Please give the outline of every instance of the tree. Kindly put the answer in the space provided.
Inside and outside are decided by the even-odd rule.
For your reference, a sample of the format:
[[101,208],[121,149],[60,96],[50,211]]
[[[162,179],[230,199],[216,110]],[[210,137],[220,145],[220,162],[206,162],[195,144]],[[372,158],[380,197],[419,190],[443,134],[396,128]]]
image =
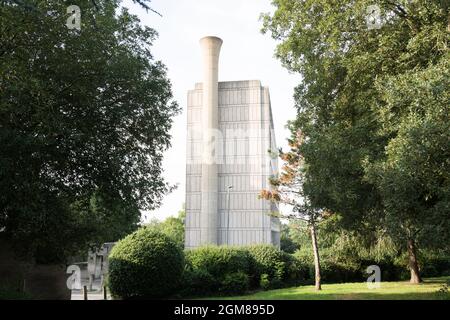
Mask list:
[[386,158],[379,162],[367,164],[367,176],[377,186],[382,197],[386,213],[383,223],[388,226],[391,235],[396,239],[407,244],[412,283],[421,282],[417,252],[417,245],[426,248],[441,248],[450,242],[450,181],[449,177],[450,167],[450,149],[447,144],[450,139],[450,124],[448,120],[450,97],[448,89],[450,85],[450,59],[443,59],[439,64],[422,71],[413,71],[401,76],[393,78],[381,88],[387,102],[381,113],[390,117],[397,116],[401,121],[386,120],[393,123],[386,127],[387,131],[395,131],[396,135],[390,141],[386,150]]
[[156,220],[152,220],[147,226],[160,232],[166,235],[176,242],[178,246],[182,249],[184,249],[185,235],[185,227],[184,223],[185,217],[185,208],[179,211],[177,217],[170,217],[166,218],[163,222]]
[[[295,95],[298,118],[291,124],[294,132],[300,129],[305,136],[305,142],[301,147],[306,165],[304,191],[313,206],[326,209],[343,217],[342,225],[349,229],[358,230],[368,227],[374,229],[384,227],[391,235],[399,235],[398,228],[401,217],[419,215],[420,219],[409,220],[436,226],[436,219],[426,219],[427,212],[421,210],[407,211],[396,210],[390,205],[395,197],[382,185],[389,180],[376,178],[375,168],[389,167],[389,155],[399,144],[391,144],[401,134],[400,128],[411,115],[418,100],[412,100],[401,91],[391,89],[395,79],[402,81],[413,77],[413,73],[432,69],[448,59],[448,3],[444,1],[392,1],[342,0],[331,2],[325,0],[313,1],[275,0],[276,12],[264,16],[264,30],[281,42],[277,49],[277,56],[289,70],[300,73],[303,77],[302,83],[296,88]],[[423,77],[421,86],[415,86],[414,97],[422,96],[424,101],[430,93],[446,94],[439,88],[446,83],[430,87],[430,79]],[[373,5],[377,5],[381,14],[379,26],[372,28],[368,9]],[[420,282],[420,277],[414,275],[419,269],[410,242],[408,242],[413,282]],[[448,195],[444,190],[447,183],[442,183],[439,204],[448,203]],[[432,162],[435,174],[446,165],[440,157],[440,162]],[[411,194],[403,193],[402,203],[416,203]],[[418,167],[408,166],[405,175],[414,175]],[[436,174],[432,176],[439,181],[447,178]],[[448,215],[440,215],[447,226]],[[440,107],[448,112],[448,103]],[[418,117],[423,120],[423,113],[417,113]],[[416,185],[426,183],[417,179]],[[445,151],[449,146],[440,145]],[[446,242],[440,241],[442,247]],[[384,224],[388,220],[393,223]],[[424,142],[417,144],[422,147]]]
[[159,206],[162,196],[172,189],[163,179],[161,165],[163,153],[170,145],[170,131],[173,116],[180,112],[177,104],[172,101],[171,85],[163,63],[154,60],[151,51],[152,43],[157,35],[155,30],[141,26],[137,17],[130,14],[125,7],[119,10],[121,1],[89,0],[78,1],[82,14],[81,31],[66,28],[67,2],[52,1],[26,1],[35,10],[7,1],[0,4],[0,134],[0,229],[29,255],[40,256],[39,252],[51,252],[48,256],[60,260],[96,242],[116,240],[135,228],[140,216],[140,210],[150,210]]
[[260,195],[263,198],[275,202],[286,204],[292,207],[294,214],[285,216],[285,218],[292,220],[302,220],[306,222],[310,231],[310,235],[313,249],[315,273],[315,286],[316,290],[321,290],[320,258],[317,237],[317,223],[325,216],[323,211],[316,207],[312,206],[310,201],[305,195],[303,188],[305,179],[304,172],[304,165],[303,158],[300,152],[300,147],[303,142],[303,135],[299,132],[294,138],[289,141],[290,151],[284,154],[280,149],[280,158],[285,162],[282,168],[282,171],[279,177],[271,177],[270,182],[272,190],[263,190]]

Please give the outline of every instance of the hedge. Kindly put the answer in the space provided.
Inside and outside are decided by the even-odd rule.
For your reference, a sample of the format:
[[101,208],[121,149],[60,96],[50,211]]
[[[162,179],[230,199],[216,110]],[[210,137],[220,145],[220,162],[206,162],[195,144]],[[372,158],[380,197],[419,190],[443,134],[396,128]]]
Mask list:
[[249,288],[250,283],[249,276],[245,273],[241,271],[238,272],[226,274],[220,285],[220,292],[224,294],[242,294],[246,292]]
[[241,248],[229,247],[206,246],[192,250],[188,250],[185,254],[188,268],[195,270],[199,269],[206,271],[216,279],[221,280],[229,273],[241,272],[248,274],[252,265],[247,252]]
[[197,296],[215,294],[225,295],[243,293],[249,289],[259,289],[263,287],[267,289],[279,288],[291,285],[299,284],[303,275],[295,258],[291,255],[283,252],[271,245],[257,245],[245,247],[229,247],[207,246],[185,251],[186,267],[183,279],[183,288],[180,292],[181,296]]
[[195,269],[187,267],[184,272],[182,280],[182,285],[179,294],[182,297],[192,297],[213,294],[218,291],[219,285],[220,287],[220,282],[215,279],[209,272],[203,269]]
[[255,277],[259,280],[262,274],[267,274],[270,280],[274,279],[283,280],[285,275],[286,269],[286,264],[284,260],[282,251],[270,245],[256,245],[252,246],[246,247],[250,255],[252,264],[252,271]]

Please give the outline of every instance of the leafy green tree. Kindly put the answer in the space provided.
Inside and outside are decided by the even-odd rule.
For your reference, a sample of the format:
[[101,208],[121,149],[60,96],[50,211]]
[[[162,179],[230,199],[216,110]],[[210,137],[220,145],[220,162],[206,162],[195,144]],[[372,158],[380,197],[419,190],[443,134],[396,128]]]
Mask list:
[[81,30],[69,30],[65,24],[69,15],[65,12],[72,1],[29,1],[17,5],[10,1],[0,3],[0,162],[0,230],[32,257],[43,251],[55,260],[63,260],[67,256],[96,242],[116,240],[135,228],[140,216],[140,210],[150,210],[159,206],[162,196],[172,189],[163,179],[161,165],[163,153],[170,145],[170,131],[173,116],[180,111],[173,97],[165,66],[151,55],[151,46],[157,34],[155,30],[141,25],[137,17],[130,14],[126,8],[120,8],[121,0],[81,0],[76,3],[82,10]]
[[[441,63],[422,71],[413,71],[401,76],[392,78],[382,89],[387,102],[381,113],[389,118],[385,121],[391,124],[384,129],[390,133],[395,130],[396,136],[390,140],[386,150],[386,158],[381,161],[367,165],[367,176],[377,186],[382,197],[386,212],[383,222],[397,241],[406,242],[410,260],[412,282],[421,282],[419,270],[413,270],[419,267],[416,247],[441,248],[450,243],[450,149],[448,145],[450,138],[450,123],[448,119],[450,100],[450,59],[443,59]],[[392,117],[402,119],[393,122]]]
[[[438,227],[444,230],[448,224],[448,186],[448,178],[442,169],[448,167],[445,157],[448,151],[448,144],[442,144],[445,139],[445,126],[437,120],[443,112],[448,114],[448,87],[442,77],[435,75],[435,80],[429,78],[438,70],[447,69],[449,36],[448,1],[397,1],[339,0],[331,2],[324,0],[274,0],[275,13],[264,15],[264,30],[280,41],[276,54],[286,68],[302,75],[304,81],[296,88],[295,95],[298,117],[291,125],[294,132],[301,129],[306,139],[301,148],[306,164],[304,191],[315,207],[326,209],[342,216],[342,225],[347,228],[361,231],[384,227],[396,240],[405,239],[410,257],[411,282],[420,282],[419,268],[415,254],[416,247],[431,241],[445,247],[447,231],[427,235],[424,231],[428,228]],[[424,133],[435,128],[435,135],[426,140],[420,139],[412,143],[401,144],[402,136],[413,134],[406,127],[412,117],[418,121]],[[415,176],[412,189],[421,189],[427,201],[409,211],[417,202],[411,191],[396,193],[396,186],[401,187],[411,176]],[[412,146],[425,150],[416,164],[400,164],[396,159]],[[434,148],[440,149],[436,161],[427,162],[433,175],[427,178],[423,175],[416,176],[424,159],[433,158]],[[374,27],[370,12],[372,5],[377,5],[380,10],[379,24]],[[427,120],[425,109],[433,110],[436,118]],[[435,203],[433,218],[429,218],[430,211],[421,209],[433,207]],[[399,222],[405,220],[416,226],[401,226]],[[429,183],[434,178],[439,191]],[[432,106],[437,102],[441,112]],[[396,90],[406,86],[408,91]],[[419,102],[421,111],[415,112]],[[420,227],[424,222],[428,227]]]
[[184,249],[185,235],[185,227],[184,223],[185,219],[185,209],[184,209],[180,210],[177,217],[170,217],[166,218],[163,222],[156,220],[152,220],[147,226],[160,232],[173,239],[181,249]]

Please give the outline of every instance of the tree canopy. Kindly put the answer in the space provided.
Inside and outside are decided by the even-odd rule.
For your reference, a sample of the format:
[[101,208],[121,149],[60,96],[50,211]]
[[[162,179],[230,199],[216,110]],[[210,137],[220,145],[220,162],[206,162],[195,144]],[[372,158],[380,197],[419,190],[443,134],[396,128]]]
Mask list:
[[151,220],[146,226],[162,233],[166,235],[176,242],[177,245],[182,249],[184,249],[185,239],[185,217],[186,215],[184,207],[183,209],[179,211],[177,216],[172,216],[167,218],[162,222],[155,219]]
[[159,206],[162,196],[172,189],[163,179],[161,164],[164,152],[170,145],[172,119],[179,111],[178,105],[173,101],[171,85],[164,65],[152,57],[151,46],[157,35],[155,30],[141,25],[139,19],[120,6],[122,1],[88,0],[76,1],[82,11],[81,30],[69,30],[66,25],[68,1],[37,1],[24,1],[27,5],[18,4],[14,1],[2,1],[0,8],[0,229],[29,253],[52,251],[49,256],[60,258],[92,242],[117,240],[135,228],[140,218],[140,210],[150,210]]
[[[294,135],[300,128],[306,138],[300,150],[305,160],[305,180],[303,189],[313,205],[341,215],[343,226],[357,230],[382,226],[397,240],[420,246],[436,245],[448,248],[450,214],[449,205],[449,135],[448,118],[450,102],[448,79],[450,54],[449,49],[449,1],[394,1],[340,0],[331,2],[324,0],[273,0],[277,11],[263,16],[264,30],[280,42],[275,53],[287,69],[302,74],[303,82],[294,90],[298,117],[290,124]],[[373,27],[369,9],[374,5],[378,7],[380,14],[377,27]]]

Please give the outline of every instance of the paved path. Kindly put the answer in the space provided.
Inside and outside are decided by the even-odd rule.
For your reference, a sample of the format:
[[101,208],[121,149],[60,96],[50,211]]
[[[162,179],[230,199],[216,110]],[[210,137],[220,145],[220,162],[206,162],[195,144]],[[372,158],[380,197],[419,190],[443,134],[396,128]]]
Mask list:
[[[88,300],[104,300],[103,293],[102,291],[91,291],[93,292],[88,292]],[[74,290],[72,291],[71,300],[84,300],[84,298],[82,290]],[[111,298],[109,294],[108,295],[108,300],[111,300]]]
[[[93,289],[95,290],[89,291],[88,292],[88,300],[104,300],[103,290],[99,288],[102,288],[101,280],[99,279],[98,279],[93,282]],[[89,287],[89,278],[86,267],[84,266],[80,266],[81,268],[81,287],[85,286]],[[72,290],[71,299],[72,300],[84,300],[83,290]],[[108,300],[111,300],[111,297],[108,292]]]

